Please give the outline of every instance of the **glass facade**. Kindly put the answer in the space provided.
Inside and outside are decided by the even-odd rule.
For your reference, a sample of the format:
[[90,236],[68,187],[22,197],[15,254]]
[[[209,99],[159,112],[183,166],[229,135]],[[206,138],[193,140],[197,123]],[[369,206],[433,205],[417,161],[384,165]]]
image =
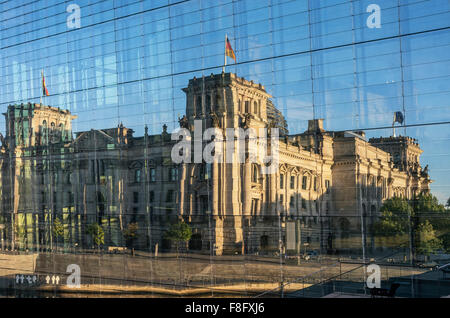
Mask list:
[[[171,296],[182,289],[187,295],[210,294],[221,297],[223,285],[235,295],[270,297],[321,297],[332,293],[369,295],[400,282],[397,294],[406,297],[438,297],[450,294],[450,284],[445,279],[450,261],[450,128],[450,2],[439,0],[148,0],[0,1],[0,108],[4,115],[0,120],[0,198],[1,266],[0,273],[9,279],[0,289],[8,296],[77,294],[77,289],[94,294],[118,287],[122,296],[132,292],[147,296]],[[246,145],[225,161],[207,161],[208,127],[215,131],[213,140],[236,140],[224,132],[228,129],[255,130],[241,140]],[[252,146],[258,154],[277,150],[276,170],[267,173],[265,159],[252,159]],[[233,153],[226,143],[216,143],[212,155]],[[192,135],[180,149],[181,131]],[[65,269],[74,263],[73,277]],[[74,278],[78,268],[80,280]]]

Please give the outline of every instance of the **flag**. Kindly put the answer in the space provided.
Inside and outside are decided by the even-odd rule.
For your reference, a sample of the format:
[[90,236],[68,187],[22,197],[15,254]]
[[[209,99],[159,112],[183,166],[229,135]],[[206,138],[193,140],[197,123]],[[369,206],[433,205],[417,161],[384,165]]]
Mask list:
[[49,96],[49,93],[46,86],[45,81],[44,74],[42,70],[42,94],[45,96]]
[[394,113],[394,123],[397,122],[401,124],[403,123],[404,119],[403,113],[399,111]]
[[236,62],[236,57],[234,52],[228,39],[228,37],[226,37],[226,44],[225,51],[225,55],[230,57],[231,58]]

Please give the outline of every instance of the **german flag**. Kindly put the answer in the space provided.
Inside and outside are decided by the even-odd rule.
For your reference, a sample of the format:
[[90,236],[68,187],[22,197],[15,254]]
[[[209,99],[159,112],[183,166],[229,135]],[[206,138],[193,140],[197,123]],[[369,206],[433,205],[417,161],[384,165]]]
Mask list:
[[45,96],[49,96],[49,93],[46,86],[45,81],[44,75],[43,71],[41,72],[42,76],[42,94]]
[[236,64],[236,57],[234,52],[229,41],[227,36],[226,35],[226,40],[225,55],[233,59],[235,62]]

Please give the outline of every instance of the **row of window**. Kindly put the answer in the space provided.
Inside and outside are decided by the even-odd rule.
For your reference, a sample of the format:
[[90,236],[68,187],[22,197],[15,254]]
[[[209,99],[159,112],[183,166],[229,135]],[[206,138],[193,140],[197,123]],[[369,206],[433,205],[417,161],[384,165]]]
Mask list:
[[[174,203],[176,198],[175,191],[176,190],[170,189],[166,191],[165,202],[168,203]],[[140,195],[139,192],[133,192],[133,202],[134,204],[138,204],[140,199]],[[149,194],[149,203],[153,203],[155,199],[155,195],[154,191],[150,191]]]
[[[308,176],[304,175],[301,178],[301,188],[304,190],[310,189],[308,181]],[[317,176],[313,176],[315,177],[312,177],[312,187],[314,191],[317,191],[319,181]],[[296,189],[296,176],[290,176],[290,184],[289,182],[290,189]],[[285,176],[284,174],[280,174],[280,189],[284,189],[285,180]],[[329,193],[330,185],[330,180],[325,180],[325,185],[326,193]],[[298,183],[300,183],[300,177],[298,177]]]
[[[168,171],[168,181],[177,181],[179,177],[178,167],[170,167]],[[142,182],[142,170],[140,169],[135,169],[134,174],[134,183],[138,183]],[[150,168],[149,171],[149,181],[152,182],[156,182],[156,168]]]
[[[295,210],[299,211],[295,207],[300,207],[302,211],[304,211],[308,210],[307,200],[298,195],[299,196],[291,195],[290,198],[289,203],[289,207],[291,211]],[[319,210],[320,204],[318,200],[310,200],[309,206],[309,210],[312,211],[313,209],[317,212],[319,212]],[[279,198],[279,204],[284,207],[284,195],[280,193]],[[326,201],[325,202],[326,207],[325,208],[326,212],[330,211],[329,210],[329,203],[330,202]]]

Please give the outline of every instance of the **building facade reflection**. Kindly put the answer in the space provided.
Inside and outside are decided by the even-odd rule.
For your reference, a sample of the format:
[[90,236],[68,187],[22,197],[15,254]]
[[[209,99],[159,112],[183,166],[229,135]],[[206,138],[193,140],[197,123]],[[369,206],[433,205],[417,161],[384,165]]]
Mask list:
[[[163,236],[170,225],[182,219],[193,228],[193,236],[188,246],[192,250],[225,254],[270,253],[286,249],[286,221],[296,221],[300,225],[302,242],[323,252],[352,247],[333,240],[353,232],[360,234],[353,247],[374,248],[374,239],[370,230],[377,218],[383,201],[394,196],[401,196],[411,199],[414,195],[429,191],[430,179],[426,170],[420,166],[421,149],[415,139],[403,136],[366,139],[364,132],[336,132],[323,130],[323,119],[310,119],[305,133],[289,135],[285,119],[273,104],[264,86],[227,72],[190,80],[184,91],[186,95],[186,115],[179,124],[193,132],[194,119],[202,121],[202,128],[280,128],[279,149],[279,169],[273,174],[261,174],[262,162],[173,163],[171,153],[175,143],[164,124],[162,133],[149,135],[146,128],[144,136],[136,137],[132,129],[121,124],[114,128],[72,133],[72,121],[76,118],[69,111],[40,104],[10,105],[6,113],[6,137],[2,137],[1,158],[1,213],[7,225],[4,234],[8,246],[13,249],[50,250],[59,244],[69,250],[75,246],[90,248],[94,244],[86,232],[88,224],[97,223],[105,229],[105,246],[125,246],[123,231],[129,223],[138,223],[139,233],[134,244],[136,248],[153,251],[157,245],[163,249],[170,249],[170,244]],[[64,224],[64,234],[59,243],[52,234],[52,227],[57,218]]]

